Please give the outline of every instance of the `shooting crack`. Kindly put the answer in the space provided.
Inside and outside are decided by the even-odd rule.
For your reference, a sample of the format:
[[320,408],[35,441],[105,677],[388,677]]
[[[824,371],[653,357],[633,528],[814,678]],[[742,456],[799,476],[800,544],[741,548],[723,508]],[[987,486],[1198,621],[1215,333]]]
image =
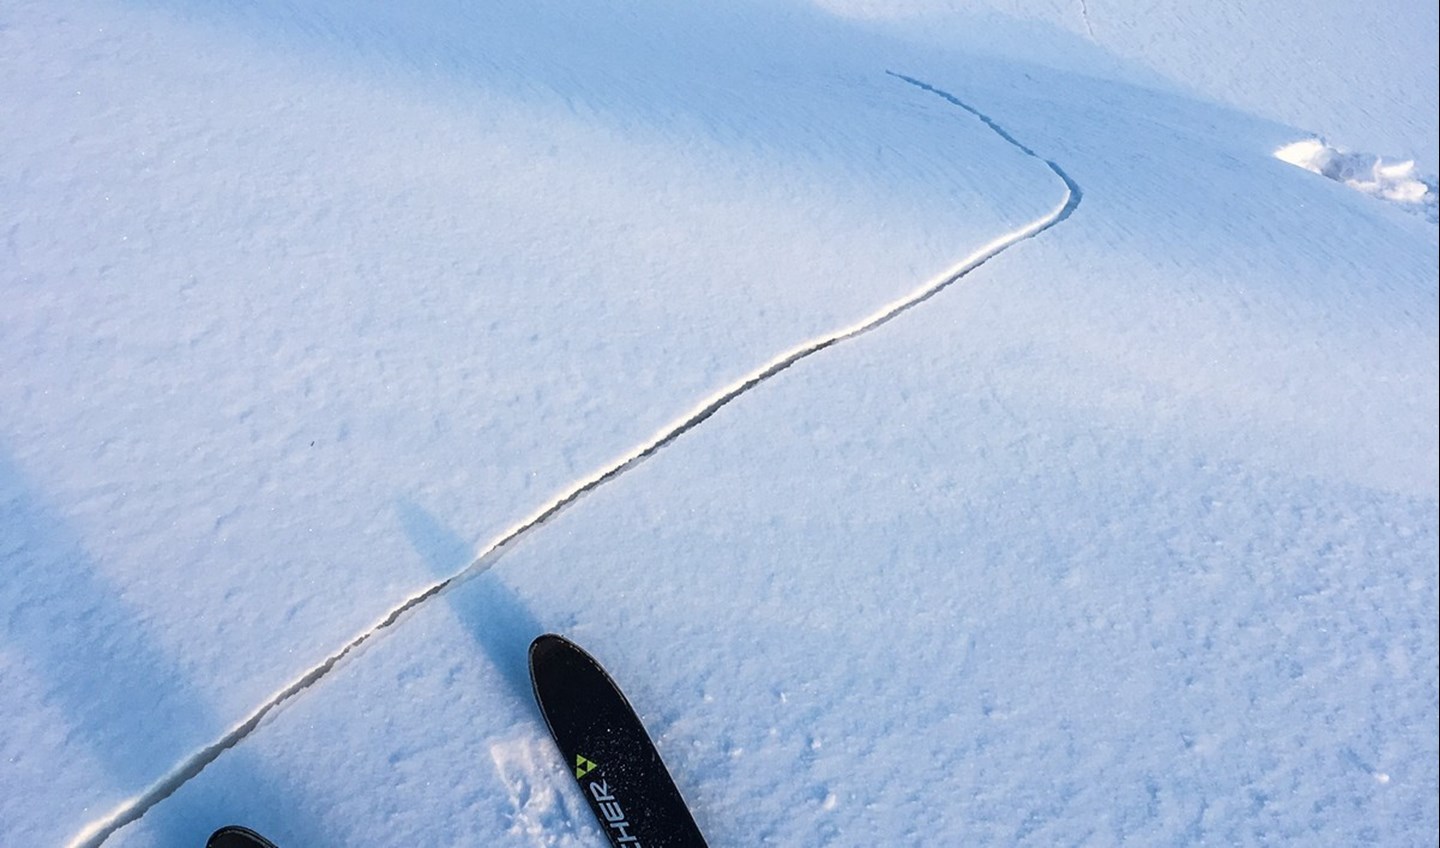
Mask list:
[[908,76],[887,70],[888,75],[941,98],[974,116],[1009,144],[1047,166],[1065,186],[1064,196],[1054,209],[1029,224],[995,238],[913,292],[887,304],[856,323],[783,352],[740,379],[702,401],[688,413],[606,467],[580,481],[504,533],[461,571],[433,584],[394,607],[375,624],[275,694],[222,737],[175,766],[146,791],[83,829],[69,844],[69,848],[94,848],[125,826],[136,821],[252,733],[267,717],[324,677],[417,608],[489,570],[508,549],[591,492],[639,465],[712,417],[731,402],[803,360],[837,344],[875,330],[930,299],[1011,246],[1034,237],[1068,218],[1081,202],[1082,190],[1058,164],[1042,157],[1014,137],[992,118],[951,94]]
[[1096,35],[1090,17],[1086,0],[1078,0],[1083,23],[1091,41],[1096,41]]

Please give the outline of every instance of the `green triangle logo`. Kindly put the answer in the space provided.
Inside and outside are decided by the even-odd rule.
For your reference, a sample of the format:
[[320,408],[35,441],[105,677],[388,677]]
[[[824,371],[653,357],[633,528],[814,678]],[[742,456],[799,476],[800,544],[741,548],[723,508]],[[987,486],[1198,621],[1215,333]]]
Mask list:
[[575,760],[575,775],[577,779],[582,778],[598,766],[583,756],[577,754]]

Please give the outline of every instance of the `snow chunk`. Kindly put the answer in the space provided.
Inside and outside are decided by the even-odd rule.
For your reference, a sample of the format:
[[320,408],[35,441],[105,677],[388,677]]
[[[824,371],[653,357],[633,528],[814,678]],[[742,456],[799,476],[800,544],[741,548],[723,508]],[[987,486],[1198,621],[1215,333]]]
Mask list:
[[1349,152],[1313,138],[1292,143],[1277,150],[1274,155],[1281,160],[1345,184],[1361,192],[1393,202],[1410,211],[1423,215],[1433,223],[1440,222],[1437,207],[1437,184],[1434,177],[1426,178],[1418,175],[1414,160],[1387,160],[1377,155]]

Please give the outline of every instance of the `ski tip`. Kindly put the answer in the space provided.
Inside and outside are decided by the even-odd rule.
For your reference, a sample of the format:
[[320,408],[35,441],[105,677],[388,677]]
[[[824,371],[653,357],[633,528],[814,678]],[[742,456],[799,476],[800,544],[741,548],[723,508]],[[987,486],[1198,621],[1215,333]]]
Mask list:
[[535,664],[545,657],[561,651],[577,651],[581,650],[574,643],[562,636],[552,633],[546,633],[535,638],[529,647],[528,659],[533,676]]
[[236,825],[223,826],[214,832],[207,841],[206,848],[277,848],[274,844],[250,829]]

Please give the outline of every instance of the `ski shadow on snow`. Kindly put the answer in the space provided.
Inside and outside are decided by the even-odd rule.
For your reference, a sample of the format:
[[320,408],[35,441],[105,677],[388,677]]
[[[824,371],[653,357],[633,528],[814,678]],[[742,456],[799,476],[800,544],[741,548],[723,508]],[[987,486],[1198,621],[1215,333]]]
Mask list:
[[[526,704],[534,704],[528,669],[528,648],[533,639],[546,631],[517,594],[492,572],[485,572],[446,593],[445,597],[460,622],[465,626],[476,643],[500,672],[512,694]],[[396,507],[409,542],[425,560],[436,578],[444,579],[459,572],[473,561],[474,547],[430,513],[411,501],[402,499]]]
[[[3,707],[9,731],[31,737],[0,740],[13,755],[0,761],[0,786],[8,787],[0,806],[0,841],[11,845],[5,830],[27,820],[37,836],[43,826],[57,829],[52,835],[63,839],[98,814],[144,792],[178,762],[212,740],[226,724],[182,661],[164,648],[152,622],[161,618],[107,579],[104,566],[87,551],[85,541],[49,503],[10,455],[0,450],[0,550],[3,554],[3,577],[0,581],[0,637],[23,671],[20,681],[6,682]],[[162,801],[138,821],[157,845],[199,847],[216,827],[242,819],[263,827],[252,815],[263,809],[271,819],[301,805],[292,786],[281,786],[249,757],[227,755],[225,780],[198,793],[185,792]],[[37,748],[16,708],[63,725],[64,743]],[[93,785],[96,795],[52,802],[45,797],[55,786],[49,771],[77,771],[59,786]],[[55,758],[70,766],[44,766],[46,774],[21,769],[38,757]],[[108,777],[108,783],[84,773],[85,763],[95,763]],[[37,706],[28,710],[14,701],[16,685],[28,691],[21,697]],[[309,833],[291,828],[288,835],[312,845]],[[58,820],[40,824],[31,810]],[[125,497],[119,489],[96,497]],[[168,626],[183,627],[184,622],[170,619]]]

